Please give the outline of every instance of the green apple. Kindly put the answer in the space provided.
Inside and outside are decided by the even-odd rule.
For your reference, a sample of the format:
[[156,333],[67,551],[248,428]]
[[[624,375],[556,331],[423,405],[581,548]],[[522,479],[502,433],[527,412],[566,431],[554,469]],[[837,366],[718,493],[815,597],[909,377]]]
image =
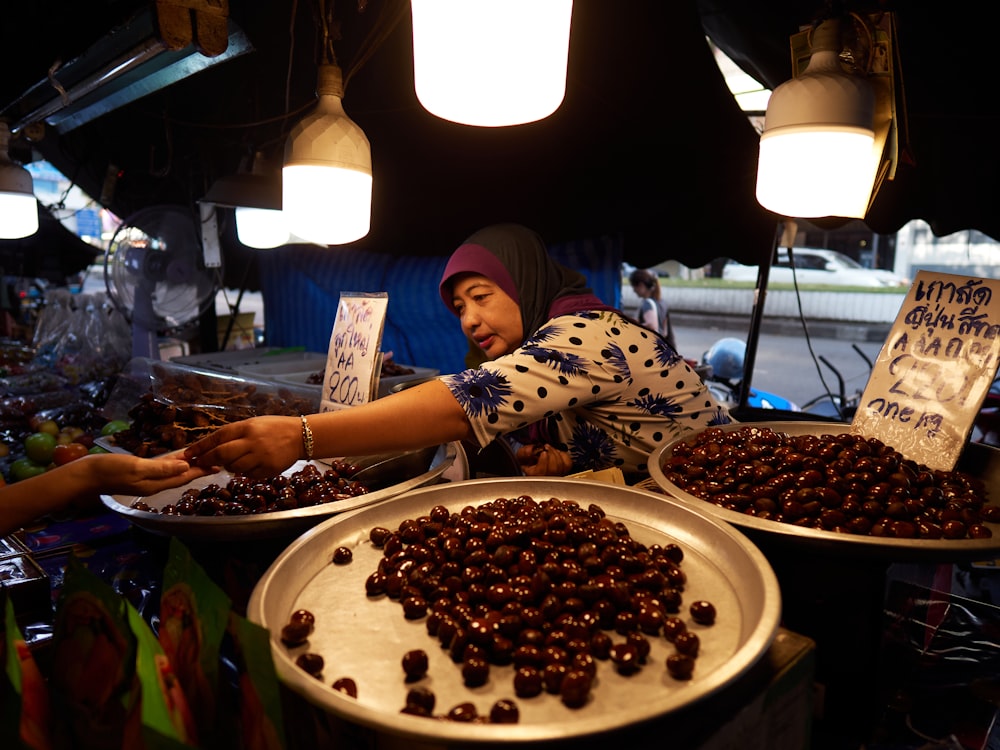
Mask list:
[[49,432],[37,432],[30,435],[24,440],[24,444],[26,456],[34,462],[45,466],[51,463],[54,449],[57,444],[57,439],[55,435]]
[[105,424],[101,430],[101,436],[107,436],[126,429],[130,428],[130,422],[123,420],[111,420]]
[[26,457],[15,460],[10,467],[10,472],[11,478],[15,481],[21,481],[30,477],[42,474],[46,471],[46,465],[39,464]]

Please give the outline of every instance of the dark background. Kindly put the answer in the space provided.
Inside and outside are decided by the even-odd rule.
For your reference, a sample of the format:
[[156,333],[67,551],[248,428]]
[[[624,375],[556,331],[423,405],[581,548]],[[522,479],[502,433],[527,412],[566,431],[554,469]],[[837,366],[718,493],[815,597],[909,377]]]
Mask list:
[[[531,225],[552,243],[609,235],[622,236],[625,261],[644,267],[671,258],[695,267],[722,255],[753,263],[769,256],[778,220],[753,199],[758,137],[730,95],[705,40],[706,33],[734,59],[773,88],[791,76],[788,36],[826,13],[828,4],[798,0],[751,2],[744,0],[577,0],[574,9],[566,100],[556,114],[538,123],[499,129],[465,127],[439,120],[421,109],[413,91],[409,5],[401,0],[354,1],[329,5],[340,29],[333,47],[348,79],[344,104],[371,141],[374,172],[372,231],[351,248],[400,255],[442,255],[483,224],[512,220]],[[229,19],[247,36],[253,50],[64,133],[49,125],[23,130],[12,146],[16,160],[45,158],[123,219],[149,205],[174,204],[192,208],[217,178],[232,174],[258,149],[280,159],[285,134],[312,103],[320,41],[316,0],[229,1]],[[866,223],[871,232],[890,234],[914,217],[927,220],[938,236],[969,228],[1000,238],[1000,213],[994,208],[1000,152],[995,146],[998,106],[991,84],[993,64],[983,1],[948,7],[941,3],[859,2],[839,10],[896,12],[902,82],[898,100],[905,114],[903,152],[897,176],[878,196]],[[0,31],[0,116],[13,124],[58,93],[46,82],[50,68],[68,80],[156,27],[155,5],[137,0],[34,0],[5,5]],[[26,258],[57,252],[75,266],[80,249],[43,233],[27,240],[0,241],[0,252]],[[232,220],[222,222],[226,285],[258,283],[246,270],[250,251],[236,243]]]

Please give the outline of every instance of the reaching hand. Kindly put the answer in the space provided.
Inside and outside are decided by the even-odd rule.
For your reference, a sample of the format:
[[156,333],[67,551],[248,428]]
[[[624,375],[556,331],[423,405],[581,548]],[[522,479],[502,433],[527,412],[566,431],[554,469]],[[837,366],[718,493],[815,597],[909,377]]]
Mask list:
[[126,454],[110,453],[101,455],[95,464],[99,472],[99,482],[104,492],[127,493],[148,496],[164,490],[182,486],[210,472],[202,467],[192,466],[177,453],[155,458],[142,458]]
[[558,449],[548,444],[523,446],[517,450],[517,458],[525,474],[529,476],[564,476],[572,470],[572,460],[569,453]]
[[271,416],[261,416],[225,425],[184,449],[184,457],[194,465],[205,468],[222,466],[228,471],[254,478],[268,478],[280,474],[294,464],[301,457],[303,449],[301,420],[297,417]]

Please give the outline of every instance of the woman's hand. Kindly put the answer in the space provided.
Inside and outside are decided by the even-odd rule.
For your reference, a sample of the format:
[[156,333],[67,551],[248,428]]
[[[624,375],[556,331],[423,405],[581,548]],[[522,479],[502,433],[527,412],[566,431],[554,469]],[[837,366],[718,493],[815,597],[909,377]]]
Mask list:
[[548,444],[522,446],[517,452],[517,459],[525,474],[529,476],[564,476],[572,470],[572,460],[569,453],[558,449]]
[[222,466],[230,472],[261,479],[276,476],[294,464],[303,455],[302,424],[299,417],[271,416],[260,416],[225,425],[187,447],[184,452],[184,457],[194,465],[205,468]]

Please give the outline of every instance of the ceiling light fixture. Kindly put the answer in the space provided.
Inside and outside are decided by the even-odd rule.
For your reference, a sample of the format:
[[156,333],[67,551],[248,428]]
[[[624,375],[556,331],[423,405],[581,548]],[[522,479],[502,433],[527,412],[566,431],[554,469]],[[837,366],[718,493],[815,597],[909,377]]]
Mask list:
[[761,206],[786,217],[810,218],[831,216],[861,218],[866,214],[881,161],[884,139],[876,139],[876,91],[865,75],[848,72],[839,57],[844,47],[839,19],[822,21],[811,33],[811,58],[802,74],[777,87],[770,97],[760,142],[756,195]]
[[443,119],[466,125],[498,127],[529,123],[548,117],[560,107],[565,95],[572,6],[571,0],[411,0],[416,97],[427,111]]
[[200,201],[234,209],[237,237],[243,245],[260,249],[270,249],[297,241],[289,231],[287,218],[282,211],[282,193],[280,173],[269,165],[268,161],[261,152],[256,152],[249,172],[244,166],[238,173],[217,179]]
[[8,123],[0,121],[0,239],[15,239],[29,236],[38,231],[38,210],[37,201],[33,191],[33,180],[27,169],[14,163],[9,156],[10,131]]
[[370,228],[373,175],[370,144],[362,129],[346,115],[342,101],[344,94],[343,75],[339,66],[333,63],[324,63],[319,66],[317,90],[318,100],[317,107],[291,130],[286,142],[282,181],[282,207],[292,233],[311,242],[329,245],[346,244],[366,236]]
[[224,17],[218,20],[225,32],[212,38],[213,47],[176,40],[165,41],[159,37],[165,21],[158,15],[170,5],[157,3],[157,9],[143,8],[121,26],[117,27],[78,57],[58,66],[4,109],[0,114],[10,120],[13,134],[34,123],[43,122],[64,134],[116,109],[204,70],[253,50],[250,41],[238,26]]

